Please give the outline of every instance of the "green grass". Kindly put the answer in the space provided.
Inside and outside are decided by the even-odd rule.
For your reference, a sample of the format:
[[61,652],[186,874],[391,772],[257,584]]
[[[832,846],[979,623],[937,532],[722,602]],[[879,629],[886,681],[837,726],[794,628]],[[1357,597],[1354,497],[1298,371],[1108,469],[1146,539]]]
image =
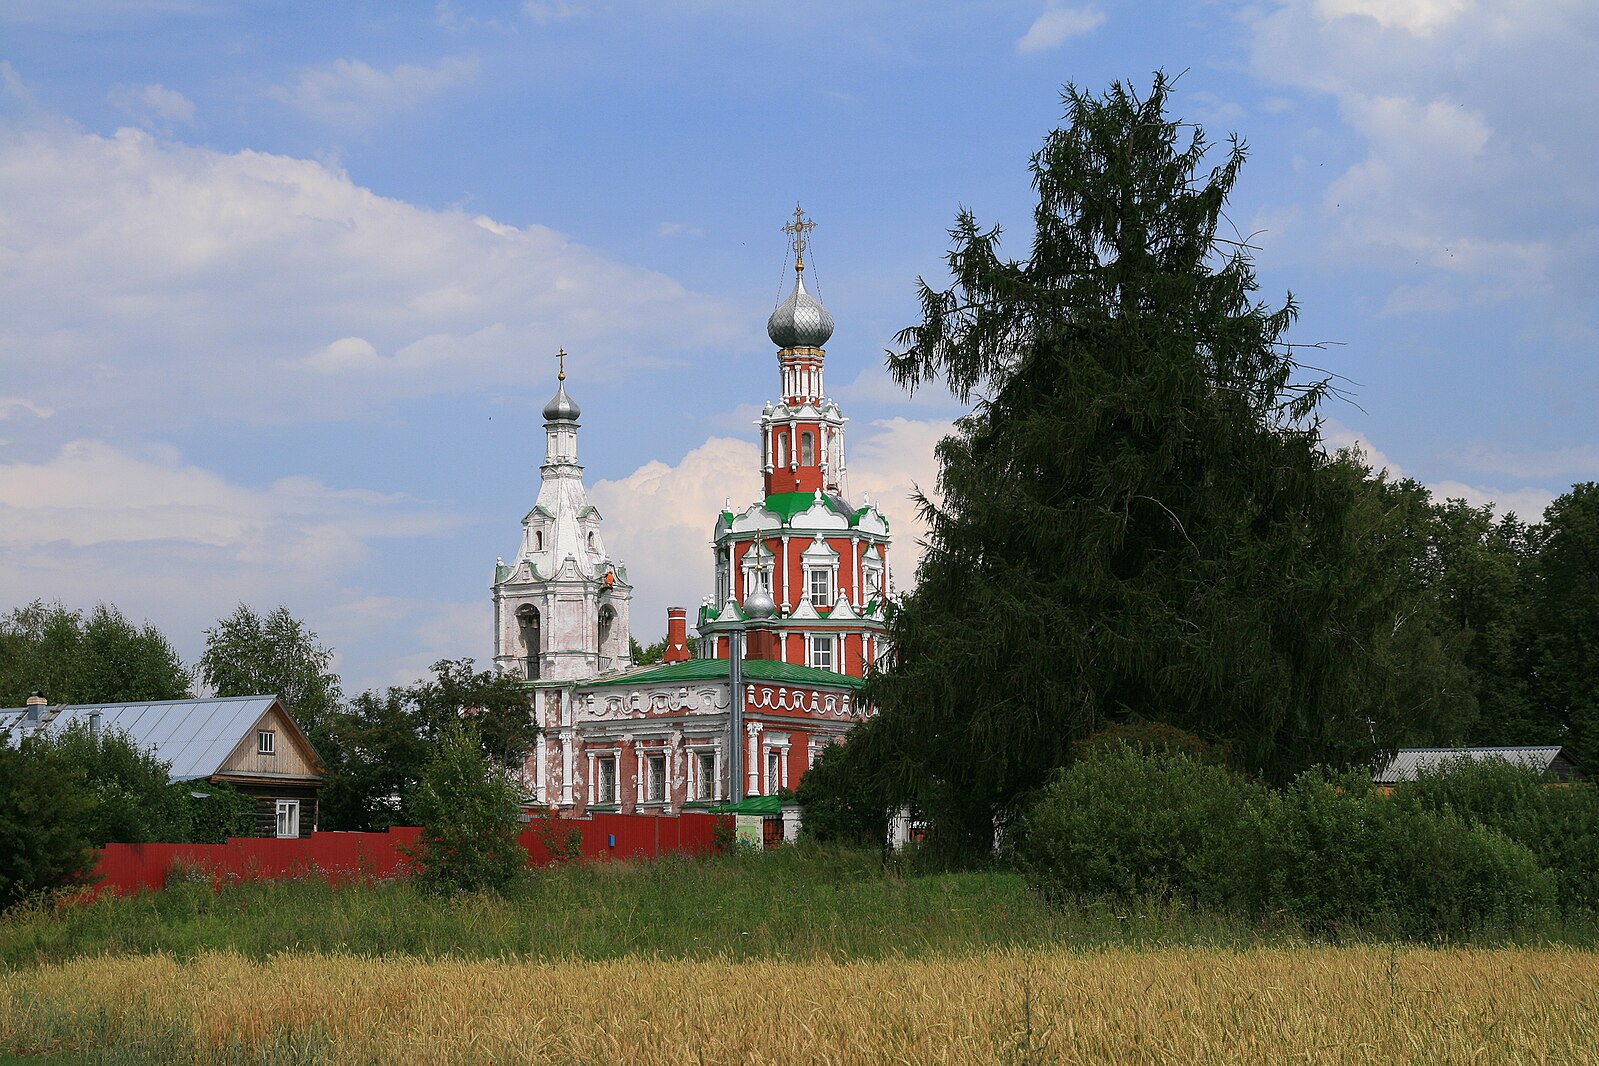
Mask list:
[[[334,889],[317,880],[246,883],[214,891],[206,884],[180,882],[167,890],[76,905],[23,907],[0,919],[0,967],[15,969],[87,955],[167,954],[186,959],[206,950],[231,950],[256,959],[287,951],[458,958],[607,959],[641,955],[681,959],[869,959],[976,953],[1004,947],[1133,945],[1251,946],[1307,940],[1296,928],[1189,909],[1171,901],[1093,901],[1052,910],[1014,873],[995,871],[910,876],[871,852],[802,847],[712,859],[683,858],[558,867],[536,872],[506,898],[479,896],[450,899],[428,897],[406,882]],[[1593,928],[1561,929],[1485,940],[1594,945]]]

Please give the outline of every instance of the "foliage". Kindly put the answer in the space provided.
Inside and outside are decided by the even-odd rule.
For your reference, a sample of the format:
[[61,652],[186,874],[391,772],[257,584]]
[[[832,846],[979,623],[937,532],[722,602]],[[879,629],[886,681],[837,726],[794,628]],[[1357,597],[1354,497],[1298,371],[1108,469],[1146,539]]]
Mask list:
[[4,911],[35,894],[54,888],[86,883],[92,873],[95,857],[91,840],[91,823],[95,813],[95,798],[87,791],[83,768],[70,762],[58,748],[35,736],[24,737],[14,747],[0,738],[0,911]]
[[141,748],[124,732],[113,728],[93,732],[77,721],[38,743],[52,749],[63,763],[74,768],[93,804],[85,823],[91,845],[98,847],[108,843],[180,842],[189,839],[190,827],[185,793],[193,784],[180,783],[180,789],[169,785],[169,763]]
[[1231,771],[1180,755],[1126,747],[1103,749],[1059,775],[1033,799],[1019,825],[1013,855],[1030,882],[1056,904],[1072,897],[1109,896],[1128,899],[1157,893],[1215,906],[1231,903],[1236,891],[1231,881],[1240,822],[1246,810],[1264,791]]
[[1184,756],[1195,761],[1212,765],[1226,765],[1229,753],[1225,746],[1211,744],[1192,734],[1160,722],[1129,721],[1110,723],[1104,728],[1073,744],[1073,753],[1077,760],[1099,757],[1129,748],[1142,752]]
[[242,602],[232,614],[205,631],[206,645],[198,666],[199,674],[221,697],[275,694],[306,733],[317,733],[342,700],[341,681],[331,670],[332,654],[311,631],[281,605],[263,616]]
[[1422,770],[1413,782],[1400,783],[1392,791],[1394,805],[1438,814],[1449,813],[1495,831],[1528,848],[1556,879],[1561,909],[1570,916],[1599,914],[1599,788],[1591,784],[1553,785],[1536,771],[1501,760],[1460,760],[1440,768]]
[[1547,921],[1556,903],[1553,877],[1528,849],[1491,830],[1469,824],[1453,811],[1432,812],[1397,804],[1369,788],[1369,779],[1311,771],[1250,808],[1240,865],[1251,874],[1246,903],[1257,912],[1283,911],[1311,929],[1360,928],[1384,923],[1400,934],[1413,937],[1467,933],[1479,929]]
[[438,738],[446,728],[469,716],[485,757],[500,768],[520,767],[536,734],[526,689],[515,679],[491,671],[474,672],[472,659],[435,662],[433,678],[379,692],[363,692],[346,707],[330,716],[314,740],[323,759],[328,783],[321,795],[321,818],[330,829],[373,830],[417,822],[411,805],[416,784]]
[[53,703],[103,703],[177,699],[189,696],[191,678],[167,638],[149,623],[137,628],[113,606],[98,604],[85,620],[82,612],[37,600],[0,618],[0,706],[22,706],[30,692],[38,690]]
[[893,805],[884,786],[872,777],[873,769],[864,746],[847,743],[826,746],[800,780],[795,797],[803,812],[801,835],[817,842],[886,847],[888,827]]
[[186,839],[193,843],[224,843],[229,837],[249,837],[255,835],[257,801],[226,782],[174,782],[170,788],[178,792],[185,805],[188,828]]
[[1412,559],[1419,546],[1390,516],[1392,492],[1353,457],[1326,454],[1314,414],[1328,383],[1298,380],[1306,373],[1285,338],[1297,308],[1260,304],[1249,247],[1220,235],[1225,205],[1246,157],[1235,139],[1210,169],[1204,132],[1166,116],[1170,85],[1159,75],[1146,98],[1117,83],[1101,98],[1066,89],[1068,126],[1050,133],[1031,164],[1038,200],[1030,258],[1020,263],[1002,258],[999,235],[962,210],[952,231],[951,289],[922,288],[922,323],[902,332],[889,369],[908,388],[939,379],[974,409],[938,447],[940,500],[917,499],[929,529],[918,583],[889,625],[897,664],[868,683],[880,716],[860,730],[896,790],[926,810],[935,827],[930,844],[969,856],[987,854],[995,825],[1072,758],[1072,744],[1114,722],[1153,718],[1231,748],[1239,767],[1279,783],[1314,762],[1357,763],[1412,736],[1453,730],[1466,682],[1435,634]]
[[1599,656],[1594,653],[1595,634],[1599,634],[1599,482],[1585,482],[1575,485],[1546,508],[1543,524],[1536,534],[1537,556],[1530,564],[1528,608],[1534,719],[1555,725],[1561,734],[1557,741],[1567,744],[1585,767],[1599,767]]
[[663,636],[661,639],[648,645],[640,645],[637,640],[630,637],[630,650],[633,663],[640,665],[657,663],[661,662],[668,644],[668,638]]
[[411,856],[417,882],[431,892],[452,893],[506,890],[527,866],[528,858],[518,839],[520,809],[518,793],[502,766],[494,766],[485,758],[474,726],[452,723],[439,732],[433,752],[420,777],[412,805],[423,831]]

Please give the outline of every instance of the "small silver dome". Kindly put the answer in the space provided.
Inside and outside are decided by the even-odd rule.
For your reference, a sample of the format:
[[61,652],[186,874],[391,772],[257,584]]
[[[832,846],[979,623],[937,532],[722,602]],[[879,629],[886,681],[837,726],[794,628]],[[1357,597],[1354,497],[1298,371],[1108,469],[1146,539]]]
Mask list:
[[580,415],[580,408],[570,397],[566,391],[562,380],[554,397],[543,407],[543,415],[546,421],[576,421]]
[[824,307],[806,291],[803,285],[803,273],[798,273],[792,294],[771,314],[768,323],[768,336],[779,348],[822,347],[830,337],[834,328],[833,319]]
[[776,605],[770,593],[759,582],[755,582],[747,593],[742,606],[747,619],[754,621],[770,619],[776,612]]

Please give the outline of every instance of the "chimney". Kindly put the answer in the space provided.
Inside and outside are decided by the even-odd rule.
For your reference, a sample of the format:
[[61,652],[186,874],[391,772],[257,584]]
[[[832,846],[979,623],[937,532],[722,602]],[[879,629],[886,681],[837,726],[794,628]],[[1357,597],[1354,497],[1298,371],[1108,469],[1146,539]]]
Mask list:
[[668,624],[667,645],[662,657],[662,663],[671,664],[688,660],[692,657],[686,642],[686,609],[678,607],[669,607],[667,611]]
[[26,701],[26,709],[23,721],[27,723],[36,723],[42,720],[45,709],[48,705],[48,701],[40,691],[34,691],[29,694]]

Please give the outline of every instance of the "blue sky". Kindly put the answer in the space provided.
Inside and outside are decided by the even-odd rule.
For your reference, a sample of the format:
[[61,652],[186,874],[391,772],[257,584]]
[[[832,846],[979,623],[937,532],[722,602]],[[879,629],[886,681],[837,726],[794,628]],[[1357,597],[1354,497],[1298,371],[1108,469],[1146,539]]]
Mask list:
[[1182,72],[1173,111],[1251,147],[1229,217],[1256,241],[1264,296],[1292,290],[1304,308],[1295,339],[1328,344],[1315,359],[1352,383],[1353,402],[1327,407],[1329,435],[1442,492],[1535,517],[1554,495],[1599,471],[1595,293],[1599,268],[1599,118],[1588,73],[1599,54],[1599,6],[1576,0],[1289,0],[1075,4],[1033,0],[951,3],[588,2],[224,3],[201,0],[11,0],[0,6],[0,608],[42,597],[84,607],[104,599],[165,629],[192,662],[205,627],[240,603],[288,606],[333,646],[350,689],[411,679],[438,657],[490,656],[489,577],[533,500],[556,347],[567,348],[588,484],[635,586],[635,634],[660,636],[667,604],[694,605],[709,587],[709,523],[725,496],[746,503],[759,493],[751,421],[778,382],[763,323],[785,284],[782,224],[798,199],[817,222],[811,274],[839,326],[829,347],[828,386],[850,417],[850,493],[870,493],[896,520],[899,581],[912,578],[916,529],[906,493],[935,479],[931,448],[959,409],[934,390],[906,398],[883,375],[882,351],[916,315],[915,278],[939,279],[957,206],[1003,227],[1024,256],[1032,202],[1026,160],[1061,115],[1059,89]]

